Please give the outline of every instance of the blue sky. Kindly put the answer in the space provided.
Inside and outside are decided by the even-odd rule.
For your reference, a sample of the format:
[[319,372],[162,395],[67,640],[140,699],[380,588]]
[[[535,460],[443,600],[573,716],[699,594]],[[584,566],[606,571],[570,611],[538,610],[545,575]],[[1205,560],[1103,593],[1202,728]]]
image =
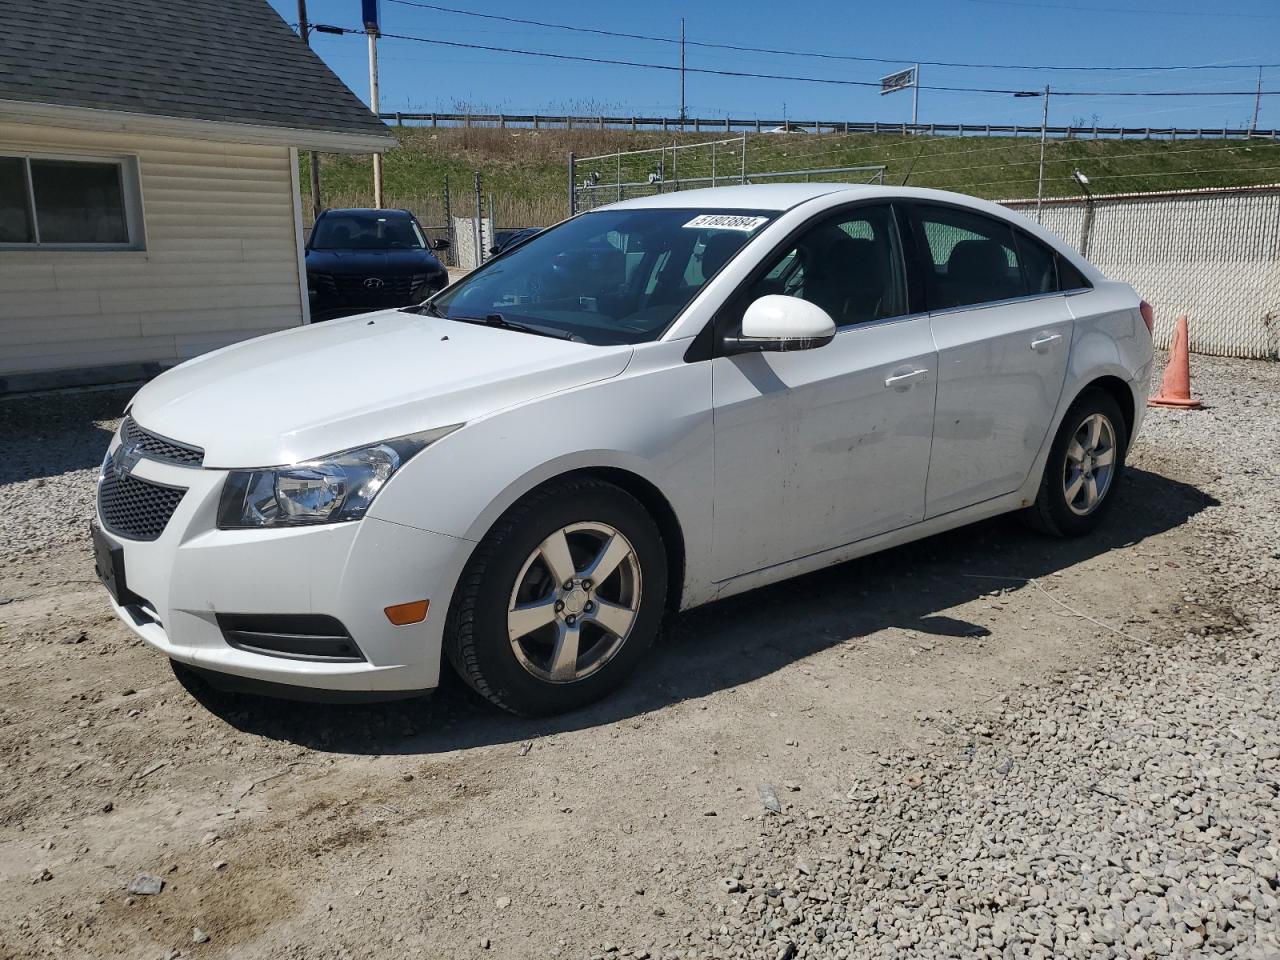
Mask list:
[[[781,4],[773,0],[704,0],[697,4],[652,0],[642,4],[585,4],[578,0],[543,0],[536,4],[514,0],[440,0],[440,5],[486,13],[676,38],[684,14],[688,39],[849,55],[961,62],[1123,66],[1280,62],[1280,6],[1273,0],[909,0],[869,3],[811,0]],[[676,115],[679,103],[678,74],[613,65],[562,62],[384,38],[379,45],[383,111],[392,111],[559,112]],[[687,74],[689,115],[899,122],[910,119],[910,92],[881,97],[875,89]],[[523,48],[617,60],[678,64],[677,46],[517,25],[422,9],[394,0],[382,0],[383,31],[464,43]],[[924,67],[922,85],[1042,89],[1046,83],[1062,91],[1253,90],[1256,68],[1205,71],[1090,73]],[[1202,98],[1054,97],[1049,122],[1137,126],[1248,126],[1253,110],[1253,97],[1217,95]],[[875,82],[894,66],[688,47],[687,66]],[[1039,99],[925,90],[920,93],[920,122],[1040,123]],[[312,35],[317,52],[362,98],[368,95],[367,53],[364,37]],[[360,27],[359,0],[308,0],[311,21]],[[1260,127],[1280,126],[1280,97],[1263,97]],[[296,0],[270,0],[287,22],[296,21]],[[1280,89],[1280,66],[1263,70],[1263,89]]]

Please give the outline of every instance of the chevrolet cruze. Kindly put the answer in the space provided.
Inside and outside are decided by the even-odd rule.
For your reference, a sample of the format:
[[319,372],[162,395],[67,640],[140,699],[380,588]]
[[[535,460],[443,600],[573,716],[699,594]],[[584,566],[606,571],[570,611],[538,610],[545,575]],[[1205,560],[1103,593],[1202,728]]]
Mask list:
[[818,184],[747,186],[654,195],[581,214],[517,246],[421,304],[268,335],[193,359],[148,383],[133,399],[100,471],[94,539],[97,568],[120,618],[154,649],[219,685],[285,695],[365,698],[413,695],[436,687],[444,660],[494,705],[527,715],[572,709],[612,690],[642,662],[667,614],[1007,511],[1018,511],[1043,532],[1070,537],[1090,532],[1107,514],[1145,407],[1152,356],[1150,307],[1034,223],[986,201],[923,189]]

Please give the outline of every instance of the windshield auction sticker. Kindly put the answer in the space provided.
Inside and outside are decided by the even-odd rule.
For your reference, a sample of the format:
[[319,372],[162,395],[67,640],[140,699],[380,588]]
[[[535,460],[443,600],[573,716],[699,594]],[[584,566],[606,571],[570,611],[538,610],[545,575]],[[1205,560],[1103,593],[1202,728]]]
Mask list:
[[696,217],[684,225],[685,228],[731,230],[747,232],[752,232],[768,221],[768,217],[733,215],[718,215],[704,214]]

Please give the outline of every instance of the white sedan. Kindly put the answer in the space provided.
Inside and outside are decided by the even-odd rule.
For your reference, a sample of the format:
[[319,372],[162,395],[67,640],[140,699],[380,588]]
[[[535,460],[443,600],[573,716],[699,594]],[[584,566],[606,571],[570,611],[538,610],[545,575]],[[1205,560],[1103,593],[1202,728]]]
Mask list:
[[1152,355],[1150,307],[1037,225],[987,201],[922,189],[819,184],[748,186],[663,194],[583,213],[510,250],[416,308],[374,313],[267,336],[199,357],[160,376],[138,392],[102,466],[94,535],[98,569],[121,619],[155,649],[220,686],[294,696],[371,698],[413,695],[436,687],[443,658],[494,705],[529,715],[575,708],[613,689],[642,662],[667,614],[1008,511],[1020,511],[1043,532],[1071,536],[1090,532],[1111,508],[1127,450],[1143,419]]

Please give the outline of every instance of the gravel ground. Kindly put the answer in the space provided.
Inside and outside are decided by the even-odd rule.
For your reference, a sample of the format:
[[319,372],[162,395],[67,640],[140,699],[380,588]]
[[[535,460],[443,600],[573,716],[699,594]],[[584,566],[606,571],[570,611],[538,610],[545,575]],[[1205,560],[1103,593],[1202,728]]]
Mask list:
[[55,392],[19,399],[0,399],[0,437],[5,455],[0,458],[0,563],[10,570],[25,559],[62,546],[83,544],[87,522],[94,515],[94,473],[102,461],[121,412],[137,387]]
[[115,623],[93,578],[84,527],[92,513],[92,476],[129,391],[97,391],[0,402],[0,796],[0,957],[615,957],[643,958],[1280,956],[1280,749],[1278,657],[1280,365],[1196,358],[1195,385],[1211,406],[1200,413],[1151,412],[1109,524],[1087,541],[1044,541],[1009,520],[992,521],[679,616],[637,679],[604,704],[556,720],[522,721],[493,714],[451,681],[431,700],[349,709],[286,704],[183,690],[162,661]]
[[[723,894],[703,912],[704,928],[685,936],[689,957],[1150,957],[1216,955],[1259,959],[1280,957],[1280,600],[1280,493],[1276,486],[1280,431],[1276,369],[1199,358],[1196,371],[1218,386],[1210,410],[1188,415],[1151,414],[1138,453],[1176,451],[1208,467],[1222,509],[1192,517],[1193,542],[1163,562],[1187,573],[1178,622],[1153,622],[1140,631],[1098,621],[1108,638],[1105,661],[1022,693],[1000,696],[997,709],[970,716],[916,714],[933,733],[924,750],[886,752],[873,775],[851,780],[846,795],[812,807],[774,802],[781,788],[760,784],[765,806],[756,851],[722,863],[721,876],[705,879]],[[991,580],[993,598],[1035,590],[1058,602],[1039,582]],[[1065,612],[1090,617],[1087,601]]]

